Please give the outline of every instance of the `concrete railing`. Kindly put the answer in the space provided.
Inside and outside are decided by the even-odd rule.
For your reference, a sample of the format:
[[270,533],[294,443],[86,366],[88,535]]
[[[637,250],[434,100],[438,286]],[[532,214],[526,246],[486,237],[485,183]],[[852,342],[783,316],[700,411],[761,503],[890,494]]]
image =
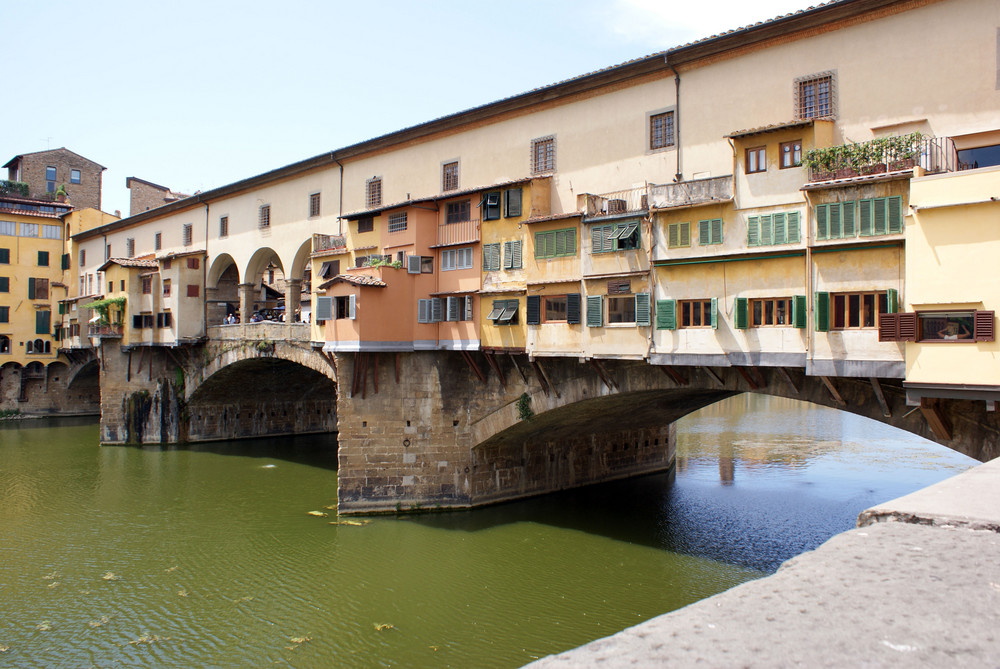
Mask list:
[[239,341],[283,340],[287,341],[306,342],[310,341],[310,324],[304,323],[259,322],[255,323],[209,326],[207,330],[209,338],[214,340]]
[[649,185],[649,205],[653,208],[663,208],[687,206],[718,201],[727,201],[733,199],[733,176],[724,176],[686,181],[669,184]]

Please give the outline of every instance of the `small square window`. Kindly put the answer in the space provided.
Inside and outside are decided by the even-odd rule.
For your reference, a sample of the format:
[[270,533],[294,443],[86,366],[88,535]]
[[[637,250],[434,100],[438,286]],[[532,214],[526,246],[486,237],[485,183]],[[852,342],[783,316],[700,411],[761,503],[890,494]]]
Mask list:
[[187,287],[187,297],[199,297],[200,292],[199,285],[195,284],[188,284]]
[[836,97],[834,73],[824,73],[800,78],[795,81],[795,101],[796,117],[802,119],[823,118],[835,116],[836,111],[835,104]]
[[802,166],[802,140],[795,140],[781,143],[779,152],[780,158],[780,167],[783,169]]
[[406,231],[407,227],[407,212],[401,212],[388,215],[388,232],[391,233]]
[[766,147],[755,147],[746,149],[745,172],[748,174],[766,172]]
[[366,181],[366,204],[367,208],[373,208],[381,206],[382,202],[382,181],[381,177],[374,177]]
[[270,226],[271,218],[271,209],[270,205],[261,205],[259,208],[259,220],[258,222],[259,228],[266,228]]
[[535,174],[550,172],[555,170],[555,136],[549,136],[532,140],[531,149],[532,153],[531,158],[531,172]]
[[49,267],[49,252],[45,251],[38,251],[38,258],[37,256],[38,266]]
[[456,190],[459,186],[459,165],[458,161],[454,161],[443,164],[442,169],[442,190],[445,191]]
[[219,222],[219,234],[220,238],[228,237],[228,216],[221,216]]
[[320,215],[321,207],[321,197],[320,193],[314,193],[309,196],[309,217],[315,217]]
[[154,250],[162,250],[162,233],[158,232],[154,236]]
[[674,146],[674,111],[663,112],[649,115],[649,150],[656,150]]
[[364,217],[359,219],[357,223],[358,227],[358,233],[371,232],[374,230],[374,217]]
[[447,204],[446,213],[446,223],[450,224],[470,221],[471,211],[471,200],[463,200],[456,202],[451,202]]
[[81,184],[81,171],[77,169],[71,169],[70,182],[74,184]]
[[183,224],[183,245],[188,246],[192,245],[193,241],[193,224]]

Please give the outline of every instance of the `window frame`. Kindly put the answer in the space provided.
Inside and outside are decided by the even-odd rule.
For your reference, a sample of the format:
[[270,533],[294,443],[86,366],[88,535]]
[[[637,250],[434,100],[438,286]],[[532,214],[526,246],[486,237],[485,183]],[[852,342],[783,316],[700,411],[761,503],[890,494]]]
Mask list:
[[458,190],[460,182],[460,168],[459,159],[443,161],[441,166],[442,168],[442,192],[446,192]]
[[502,216],[502,191],[490,191],[484,193],[480,204],[482,219],[484,221],[499,220]]
[[387,217],[387,233],[392,234],[407,231],[408,221],[407,211],[391,213]]
[[[548,259],[577,256],[577,228],[573,228],[563,228],[555,230],[536,231],[534,235],[534,258],[539,259]],[[562,238],[563,252],[558,253],[560,237]],[[547,240],[551,235],[551,241],[539,242],[543,240]],[[551,252],[549,252],[549,246],[551,246]]]
[[308,218],[314,218],[321,215],[321,192],[315,192],[309,194],[308,204],[309,210]]
[[[517,217],[521,217],[523,210],[523,193],[521,187],[509,188],[504,190],[503,202],[504,216],[508,218]],[[512,202],[514,193],[517,193],[516,201],[516,205]]]
[[[717,298],[703,298],[701,299],[685,299],[676,301],[676,310],[677,318],[676,329],[717,329]],[[697,311],[698,317],[694,318]]]
[[[837,80],[836,71],[827,71],[798,77],[794,81],[794,118],[803,120],[831,118],[836,118],[837,112]],[[828,86],[825,105],[821,103],[822,91],[817,88],[813,93],[807,89],[811,86],[819,85],[825,82]]]
[[371,209],[382,206],[383,196],[383,185],[381,176],[374,176],[366,180],[365,189],[365,196],[366,208]]
[[366,216],[357,219],[357,230],[358,234],[368,233],[374,231],[374,216]]
[[141,283],[141,293],[145,295],[152,295],[152,276],[150,275],[140,277]]
[[691,245],[690,232],[690,222],[676,222],[667,224],[667,248],[689,248]]
[[[657,152],[676,148],[676,121],[675,108],[671,108],[657,110],[647,113],[647,121],[646,125],[647,139],[646,146],[648,152]],[[662,134],[657,127],[657,123],[662,119],[663,127]]]
[[754,174],[765,173],[767,170],[766,145],[750,147],[745,149],[745,157],[744,168],[745,174]]
[[446,203],[445,224],[457,224],[471,221],[471,198],[459,200]]
[[193,245],[193,224],[188,223],[183,225],[183,231],[182,242],[183,246],[189,246]]
[[471,269],[475,266],[473,246],[455,248],[447,248],[441,250],[441,263],[440,267],[442,272],[460,270]]
[[271,204],[263,204],[259,206],[258,215],[258,228],[263,229],[270,228],[271,222]]
[[[802,140],[798,139],[779,143],[779,165],[780,169],[788,169],[802,167]],[[786,164],[786,158],[791,155],[791,162]]]
[[532,139],[530,145],[530,168],[531,174],[544,174],[556,171],[556,134],[544,136]]
[[715,219],[704,219],[698,221],[699,243],[700,246],[714,245],[721,245],[723,242],[723,230],[724,222],[720,217]]
[[82,184],[82,174],[81,170],[70,168],[70,184]]

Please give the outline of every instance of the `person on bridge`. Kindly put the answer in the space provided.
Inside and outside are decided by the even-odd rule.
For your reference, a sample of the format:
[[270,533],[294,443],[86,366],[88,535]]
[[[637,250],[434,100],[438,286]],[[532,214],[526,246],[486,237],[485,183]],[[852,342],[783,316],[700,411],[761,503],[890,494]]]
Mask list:
[[961,324],[954,320],[949,319],[944,328],[938,332],[939,337],[946,340],[966,339],[972,335],[965,324]]

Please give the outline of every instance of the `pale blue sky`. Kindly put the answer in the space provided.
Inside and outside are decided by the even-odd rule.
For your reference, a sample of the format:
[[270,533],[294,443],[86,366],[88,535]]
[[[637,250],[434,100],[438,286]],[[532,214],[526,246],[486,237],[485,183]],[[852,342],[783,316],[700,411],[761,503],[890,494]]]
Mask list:
[[210,0],[176,0],[153,3],[118,0],[0,0],[5,76],[0,111],[0,165],[18,154],[64,146],[104,165],[103,209],[128,214],[127,176],[136,176],[186,193],[214,188],[343,146],[678,45],[810,6],[805,0],[600,0],[508,0],[504,2],[371,0],[360,2],[306,0],[217,2]]

